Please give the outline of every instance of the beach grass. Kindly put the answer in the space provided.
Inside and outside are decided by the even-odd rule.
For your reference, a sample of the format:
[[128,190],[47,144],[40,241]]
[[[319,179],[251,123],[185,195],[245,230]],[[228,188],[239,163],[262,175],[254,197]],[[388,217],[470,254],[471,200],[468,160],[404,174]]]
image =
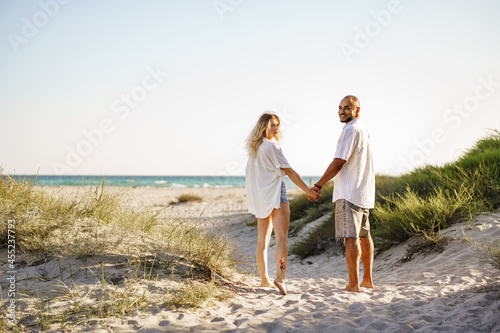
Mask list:
[[[236,268],[241,262],[228,235],[222,230],[204,228],[187,220],[166,218],[162,214],[133,204],[130,198],[119,188],[106,187],[103,179],[97,186],[83,187],[74,195],[62,194],[58,192],[51,194],[36,185],[36,181],[18,180],[0,173],[0,220],[5,221],[14,221],[16,239],[17,261],[28,267],[58,261],[60,273],[58,277],[51,277],[41,272],[36,278],[55,286],[46,293],[53,295],[34,295],[32,290],[25,290],[23,300],[19,300],[30,314],[24,318],[24,324],[44,329],[54,324],[65,325],[80,325],[122,315],[161,304],[191,307],[200,307],[213,299],[223,299],[227,296],[219,280],[230,279]],[[0,228],[0,250],[7,247],[8,223],[1,223]],[[93,281],[93,286],[82,285],[73,281],[74,276],[83,274]],[[110,273],[117,257],[125,273],[116,276]],[[61,266],[61,259],[74,258],[80,264],[73,266]],[[64,310],[59,306],[60,302],[69,302],[70,306]],[[101,261],[100,267],[90,262]]]
[[376,224],[372,234],[378,247],[383,249],[402,242],[414,235],[418,235],[428,241],[436,240],[437,244],[440,238],[435,235],[441,230],[449,226],[450,221],[455,218],[469,216],[472,199],[470,192],[463,184],[459,189],[452,192],[439,187],[434,188],[434,192],[425,197],[417,194],[417,192],[408,187],[403,194],[399,194],[389,197],[384,197],[384,204],[377,204],[372,212],[372,216],[376,216]]
[[[77,285],[70,287],[64,284],[59,289],[59,296],[47,297],[40,297],[40,294],[32,300],[36,310],[32,316],[32,321],[37,323],[42,330],[46,330],[54,324],[60,324],[61,329],[69,329],[89,323],[93,325],[110,317],[119,317],[134,312],[147,309],[150,304],[153,300],[148,297],[149,288],[140,288],[139,284],[128,283],[123,287],[115,287],[110,282],[109,286],[104,279],[96,286]],[[57,305],[62,303],[67,305],[63,307]],[[29,319],[29,316],[24,320]]]
[[[461,157],[454,162],[439,166],[428,165],[397,177],[376,175],[376,204],[370,215],[371,231],[377,249],[383,250],[407,240],[413,236],[418,236],[426,247],[440,249],[444,243],[441,230],[458,221],[471,220],[473,216],[480,212],[494,211],[500,209],[500,131],[495,130],[479,141]],[[312,230],[299,247],[292,248],[291,252],[299,255],[303,258],[323,252],[329,247],[325,245],[325,237],[328,233],[323,227]],[[292,220],[291,227],[297,224],[301,227],[310,222],[309,216],[315,217],[320,214],[318,206],[307,206],[305,194],[296,198],[290,204]]]
[[[15,226],[17,235],[16,244],[22,252],[35,260],[41,257],[51,257],[58,254],[63,255],[73,255],[80,258],[100,254],[117,247],[132,232],[147,233],[152,230],[153,226],[161,222],[155,215],[145,211],[141,212],[135,212],[126,208],[125,203],[126,199],[118,190],[108,191],[103,182],[96,186],[83,189],[82,193],[73,198],[51,195],[35,187],[35,182],[27,181],[17,181],[7,176],[3,176],[0,185],[0,215],[3,219],[16,221]],[[7,224],[1,224],[0,229],[0,241],[6,245]]]

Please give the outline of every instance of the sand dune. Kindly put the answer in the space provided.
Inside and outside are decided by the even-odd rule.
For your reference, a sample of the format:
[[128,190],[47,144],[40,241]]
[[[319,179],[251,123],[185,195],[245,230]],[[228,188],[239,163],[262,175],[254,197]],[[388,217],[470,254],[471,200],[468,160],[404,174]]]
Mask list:
[[[236,237],[241,254],[249,259],[245,274],[241,274],[232,287],[235,294],[229,301],[198,310],[175,311],[164,308],[152,309],[143,313],[107,321],[95,332],[222,332],[371,332],[375,331],[412,332],[442,331],[449,332],[500,332],[500,271],[491,264],[486,256],[463,239],[492,241],[500,239],[500,214],[484,214],[476,217],[472,223],[459,223],[443,232],[453,239],[442,253],[421,254],[415,255],[409,260],[404,260],[408,243],[393,248],[376,257],[374,265],[374,278],[375,288],[361,293],[351,293],[343,290],[347,282],[347,270],[344,257],[325,254],[302,261],[293,255],[289,257],[287,277],[288,296],[281,296],[275,288],[258,288],[254,259],[256,228],[244,224],[253,218],[247,214],[243,189],[198,189],[198,194],[205,197],[205,202],[180,205],[171,209],[169,214],[187,216],[225,228]],[[182,190],[135,189],[133,194],[137,196],[137,204],[144,204],[151,207],[159,207],[175,197]],[[271,243],[268,261],[271,268],[274,264],[273,248]],[[33,285],[34,289],[42,286]]]
[[[376,288],[360,293],[350,293],[343,290],[347,282],[347,271],[344,257],[323,255],[308,259],[312,264],[305,263],[292,256],[288,266],[288,296],[281,296],[276,289],[249,288],[258,284],[257,278],[249,279],[246,286],[238,289],[239,295],[229,304],[220,305],[216,308],[197,312],[197,317],[171,315],[161,322],[174,331],[196,331],[309,332],[362,332],[371,331],[418,332],[438,331],[453,332],[500,332],[500,286],[499,271],[490,264],[485,256],[463,240],[465,232],[470,239],[491,241],[500,238],[500,213],[476,217],[473,228],[469,229],[467,223],[458,224],[445,231],[446,235],[455,238],[444,252],[417,256],[411,261],[403,263],[406,244],[394,248],[376,258],[374,276]],[[151,325],[145,319],[141,330],[156,332],[155,324]],[[245,250],[250,256],[255,246],[249,237]],[[269,263],[273,260],[270,252]]]

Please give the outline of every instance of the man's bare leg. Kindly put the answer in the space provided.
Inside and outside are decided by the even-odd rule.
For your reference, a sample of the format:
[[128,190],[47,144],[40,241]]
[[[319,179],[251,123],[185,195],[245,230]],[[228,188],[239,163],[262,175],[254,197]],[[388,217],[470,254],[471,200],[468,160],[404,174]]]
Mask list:
[[349,276],[349,282],[345,289],[345,290],[353,292],[360,292],[361,290],[358,277],[359,273],[359,261],[361,256],[361,252],[360,243],[357,238],[346,238],[345,241],[346,259]]
[[360,238],[361,250],[361,258],[363,263],[364,271],[363,279],[360,285],[362,287],[369,288],[373,288],[372,274],[374,255],[374,245],[371,237],[366,237]]

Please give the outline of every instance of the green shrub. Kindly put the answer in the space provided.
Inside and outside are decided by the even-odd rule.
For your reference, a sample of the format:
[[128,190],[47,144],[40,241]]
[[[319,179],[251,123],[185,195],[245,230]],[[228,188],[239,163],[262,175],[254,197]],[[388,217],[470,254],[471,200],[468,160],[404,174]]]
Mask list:
[[[440,167],[428,165],[398,177],[376,175],[376,204],[370,216],[372,234],[377,248],[384,249],[404,241],[415,234],[421,236],[425,243],[441,246],[443,242],[439,231],[460,218],[470,218],[479,211],[492,211],[500,209],[500,131],[493,131],[490,135],[480,140],[458,160]],[[290,230],[293,235],[309,223],[333,208],[325,206],[326,201],[311,204],[304,195],[290,202],[291,218]],[[326,230],[318,227],[302,242],[297,243],[298,248],[293,250],[301,256],[317,254],[325,247],[321,233],[328,234]],[[327,199],[323,195],[322,200]]]
[[482,211],[492,211],[500,208],[500,134],[498,131],[477,142],[474,147],[456,161],[440,167],[428,166],[418,169],[394,179],[387,179],[381,187],[377,182],[377,200],[373,215],[372,234],[376,236],[375,245],[380,248],[386,248],[392,244],[396,244],[407,239],[415,234],[432,238],[434,232],[446,227],[456,217],[471,218],[473,214]]
[[321,254],[328,249],[335,246],[335,237],[334,214],[331,214],[331,216],[323,221],[313,229],[304,237],[296,241],[290,248],[290,252],[298,256],[302,259],[312,256]]
[[386,197],[384,205],[377,203],[375,207],[372,211],[372,216],[376,223],[376,228],[372,228],[372,235],[376,240],[378,247],[385,248],[404,241],[413,235],[420,235],[425,236],[426,233],[430,233],[441,230],[447,227],[453,218],[466,217],[470,215],[469,206],[471,202],[471,197],[468,189],[462,186],[459,191],[452,192],[443,190],[442,188],[436,188],[433,194],[426,198],[424,198],[408,187],[403,195],[397,194],[393,197]]
[[398,182],[398,178],[393,176],[381,175],[376,175],[375,184],[376,182],[376,196],[375,200],[378,202],[384,201],[384,197],[386,197],[392,194],[400,192],[400,186],[401,186]]

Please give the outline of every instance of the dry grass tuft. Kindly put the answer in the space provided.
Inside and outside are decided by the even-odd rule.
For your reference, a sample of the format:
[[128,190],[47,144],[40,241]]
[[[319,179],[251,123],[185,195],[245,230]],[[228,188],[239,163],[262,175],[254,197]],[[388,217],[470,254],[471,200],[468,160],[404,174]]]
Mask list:
[[477,243],[473,241],[470,241],[472,245],[481,251],[488,255],[489,258],[492,264],[499,269],[500,269],[500,239],[495,242],[487,242],[483,240],[482,239],[481,243]]
[[188,280],[183,288],[173,295],[173,297],[167,301],[168,306],[177,307],[200,308],[206,306],[215,300],[223,301],[229,298],[230,296],[229,292],[220,288],[214,281],[207,283],[202,283],[195,281]]
[[201,197],[193,194],[181,194],[183,195],[179,195],[177,199],[179,203],[188,202],[202,202],[203,200]]
[[195,202],[203,202],[203,198],[199,196],[198,195],[185,193],[186,194],[182,194],[177,197],[177,201],[172,201],[170,204],[172,205],[184,203]]

